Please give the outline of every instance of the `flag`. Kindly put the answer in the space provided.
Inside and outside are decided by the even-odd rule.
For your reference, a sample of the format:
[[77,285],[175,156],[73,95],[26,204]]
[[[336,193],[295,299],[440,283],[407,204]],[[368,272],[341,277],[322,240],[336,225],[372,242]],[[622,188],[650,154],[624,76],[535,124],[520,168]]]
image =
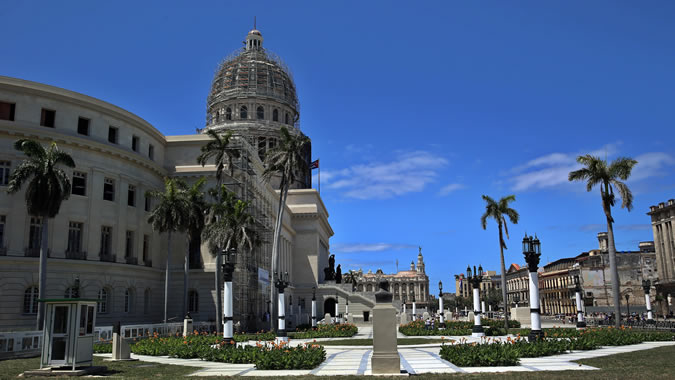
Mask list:
[[319,161],[318,159],[314,161],[311,163],[311,167],[312,171],[314,169],[318,169],[319,167]]

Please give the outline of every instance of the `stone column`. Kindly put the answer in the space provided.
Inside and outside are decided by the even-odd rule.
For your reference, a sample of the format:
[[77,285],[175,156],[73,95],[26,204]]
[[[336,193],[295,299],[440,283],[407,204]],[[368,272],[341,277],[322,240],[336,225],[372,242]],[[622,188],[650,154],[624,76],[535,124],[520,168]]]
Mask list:
[[388,290],[388,285],[385,280],[380,282],[381,289],[376,294],[376,304],[373,310],[373,352],[371,360],[372,374],[400,374],[400,358],[397,349],[396,310],[392,304],[392,295]]

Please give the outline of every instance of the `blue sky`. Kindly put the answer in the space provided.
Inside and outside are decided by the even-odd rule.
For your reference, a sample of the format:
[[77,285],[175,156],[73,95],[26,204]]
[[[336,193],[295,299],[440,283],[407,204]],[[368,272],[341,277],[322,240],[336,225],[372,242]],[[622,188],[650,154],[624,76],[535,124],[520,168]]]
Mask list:
[[670,1],[630,2],[626,1],[308,2],[32,2],[4,1],[0,34],[5,36],[0,61],[0,74],[55,85],[105,100],[140,115],[166,134],[189,134],[205,124],[205,99],[218,62],[239,47],[256,15],[266,48],[280,55],[294,73],[301,107],[301,128],[313,140],[313,156],[321,160],[321,192],[335,232],[330,248],[345,269],[395,270],[396,259],[405,270],[422,245],[432,285],[443,279],[446,290],[454,290],[453,274],[461,273],[468,263],[499,271],[498,236],[494,222],[484,232],[478,221],[484,209],[481,193],[497,198],[514,193],[522,221],[509,229],[512,236],[505,254],[507,263],[524,262],[519,246],[525,231],[540,236],[544,263],[597,247],[596,233],[605,230],[598,190],[588,194],[581,183],[567,183],[567,172],[576,169],[575,156],[591,152],[610,159],[627,155],[640,161],[628,183],[636,196],[632,213],[615,207],[617,249],[634,250],[639,241],[652,240],[648,207],[675,197],[675,106],[675,3]]

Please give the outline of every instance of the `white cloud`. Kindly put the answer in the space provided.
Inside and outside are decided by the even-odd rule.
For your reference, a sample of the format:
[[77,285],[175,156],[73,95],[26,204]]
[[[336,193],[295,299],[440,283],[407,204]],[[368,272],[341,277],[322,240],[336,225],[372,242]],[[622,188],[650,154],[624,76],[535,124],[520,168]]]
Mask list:
[[378,252],[390,250],[416,249],[418,247],[414,245],[404,244],[380,243],[336,243],[331,246],[331,252],[342,253],[374,252]]
[[359,199],[385,199],[409,193],[422,191],[428,184],[434,182],[438,175],[437,171],[448,164],[448,161],[444,158],[425,151],[416,151],[399,155],[394,161],[354,165],[340,170],[332,171],[325,171],[320,175],[325,189],[340,190],[345,197]]
[[[568,173],[583,167],[575,161],[579,155],[588,153],[611,161],[613,156],[619,155],[618,144],[609,144],[601,148],[590,152],[560,153],[551,153],[531,160],[510,170],[507,174],[514,176],[510,179],[514,191],[548,188],[568,184]],[[636,181],[655,176],[662,176],[667,174],[666,167],[675,165],[675,158],[667,153],[659,152],[648,152],[634,158],[639,162],[633,169],[630,180]]]
[[457,183],[453,183],[445,186],[441,188],[438,194],[439,195],[441,196],[445,196],[451,193],[451,192],[465,188],[465,186],[461,184]]

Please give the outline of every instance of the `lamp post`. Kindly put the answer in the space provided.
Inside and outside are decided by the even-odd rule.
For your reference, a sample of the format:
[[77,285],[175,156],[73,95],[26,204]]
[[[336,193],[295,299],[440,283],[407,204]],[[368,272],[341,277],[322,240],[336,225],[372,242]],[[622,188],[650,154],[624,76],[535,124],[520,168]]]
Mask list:
[[486,313],[485,302],[485,290],[481,291],[481,313],[484,314]]
[[442,281],[439,281],[438,286],[439,284],[439,320],[440,324],[444,324],[444,311],[443,298],[442,285]]
[[474,325],[472,331],[472,337],[480,337],[485,336],[485,334],[481,324],[481,314],[479,292],[479,287],[482,280],[483,271],[481,266],[479,265],[477,272],[475,265],[473,268],[473,274],[472,276],[471,266],[467,266],[467,279],[472,286],[473,290],[473,298],[474,320]]
[[289,285],[288,276],[288,272],[281,274],[277,275],[276,270],[274,274],[277,279],[275,282],[275,286],[278,291],[278,319],[277,340],[282,341],[286,341],[288,340],[286,332],[285,315],[285,299],[284,292],[285,288]]
[[577,323],[576,325],[577,329],[582,329],[586,327],[586,325],[583,311],[582,304],[581,288],[579,275],[574,275],[575,293],[577,313]]
[[647,323],[654,323],[653,315],[651,306],[650,291],[651,285],[651,281],[649,280],[643,280],[642,283],[645,295],[645,303],[647,311]]
[[402,313],[405,314],[406,312],[406,304],[407,300],[406,293],[403,293],[402,296]]
[[224,285],[223,306],[223,339],[227,344],[233,340],[233,275],[237,251],[234,247],[229,250],[222,249],[223,262],[222,267]]
[[315,328],[317,327],[317,314],[316,293],[316,287],[313,287],[311,310],[312,316],[312,327]]
[[416,320],[416,305],[415,294],[414,289],[409,290],[411,291],[412,309],[412,319],[413,321]]
[[349,319],[349,300],[348,296],[346,296],[346,300],[345,313],[345,318]]
[[335,322],[336,324],[339,323],[339,297],[337,292],[336,290],[335,298],[336,302],[335,303]]
[[541,254],[541,249],[540,242],[535,233],[534,239],[526,234],[522,242],[524,256],[528,265],[529,277],[529,287],[531,326],[531,331],[528,337],[530,341],[541,339],[543,337],[543,333],[541,329],[540,312],[540,304],[538,284],[538,274],[537,272]]
[[672,298],[670,293],[668,293],[667,298],[668,313],[666,314],[670,314],[670,310],[672,305]]
[[631,317],[630,316],[629,306],[629,302],[630,294],[626,293],[625,295],[627,310],[627,318]]

